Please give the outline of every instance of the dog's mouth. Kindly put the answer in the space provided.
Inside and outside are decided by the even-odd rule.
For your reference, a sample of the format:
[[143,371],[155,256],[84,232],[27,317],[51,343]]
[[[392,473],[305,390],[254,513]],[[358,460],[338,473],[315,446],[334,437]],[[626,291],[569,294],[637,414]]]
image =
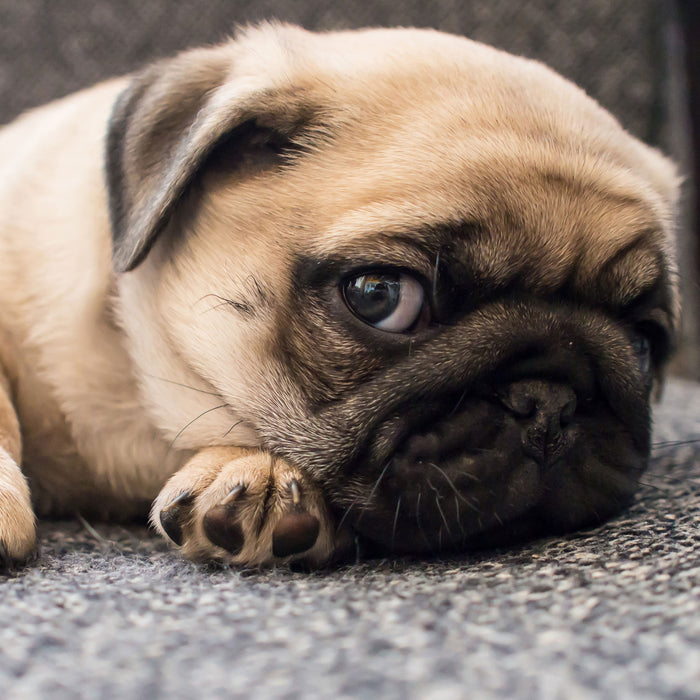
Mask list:
[[627,431],[602,397],[578,392],[565,383],[538,378],[521,379],[492,388],[473,389],[403,406],[380,424],[373,435],[357,469],[365,473],[370,464],[373,480],[366,480],[364,494],[339,510],[341,517],[381,550],[398,553],[461,550],[527,538],[546,533],[562,532],[601,522],[629,503],[648,458],[648,443]]

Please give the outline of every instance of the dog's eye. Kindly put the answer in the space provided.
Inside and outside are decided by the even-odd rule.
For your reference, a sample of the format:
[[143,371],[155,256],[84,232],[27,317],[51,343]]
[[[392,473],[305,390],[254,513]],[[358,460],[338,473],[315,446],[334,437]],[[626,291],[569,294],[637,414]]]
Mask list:
[[402,333],[412,328],[423,314],[425,295],[422,285],[414,278],[404,273],[380,271],[381,272],[370,272],[347,279],[344,283],[343,290],[345,300],[350,309],[365,322],[381,330],[394,333]]
[[651,343],[648,337],[638,332],[632,340],[632,345],[638,358],[641,373],[646,376],[651,370]]

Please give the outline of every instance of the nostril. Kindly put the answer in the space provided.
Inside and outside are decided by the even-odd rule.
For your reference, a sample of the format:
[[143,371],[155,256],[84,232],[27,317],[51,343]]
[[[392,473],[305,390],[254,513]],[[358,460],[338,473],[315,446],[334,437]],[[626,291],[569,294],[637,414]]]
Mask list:
[[569,442],[565,434],[568,426],[573,422],[577,408],[577,398],[573,388],[563,384],[541,380],[520,380],[500,389],[496,394],[503,406],[516,418],[522,429],[522,441],[524,450],[542,465],[550,464],[560,456]]
[[522,418],[530,418],[534,416],[537,409],[537,401],[535,397],[521,391],[515,390],[511,390],[512,386],[505,389],[497,391],[496,395],[501,403],[513,414],[517,417]]
[[520,380],[497,390],[496,395],[501,403],[518,418],[545,418],[547,423],[553,418],[559,417],[563,425],[570,423],[576,413],[577,403],[577,397],[572,388],[563,384],[538,380]]

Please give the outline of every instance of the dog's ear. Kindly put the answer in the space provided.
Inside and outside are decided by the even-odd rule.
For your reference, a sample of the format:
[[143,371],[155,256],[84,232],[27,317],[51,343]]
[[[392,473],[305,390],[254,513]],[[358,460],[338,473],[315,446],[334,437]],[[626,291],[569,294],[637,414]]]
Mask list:
[[299,91],[278,88],[267,78],[255,76],[236,76],[234,42],[223,46],[186,52],[175,58],[157,63],[134,77],[115,105],[107,133],[106,173],[113,240],[113,261],[116,272],[130,271],[143,260],[189,185],[217,147],[225,145],[225,153],[235,161],[237,151],[241,153],[240,161],[248,163],[255,153],[261,154],[265,146],[269,153],[285,156],[287,147],[310,121],[310,112]]

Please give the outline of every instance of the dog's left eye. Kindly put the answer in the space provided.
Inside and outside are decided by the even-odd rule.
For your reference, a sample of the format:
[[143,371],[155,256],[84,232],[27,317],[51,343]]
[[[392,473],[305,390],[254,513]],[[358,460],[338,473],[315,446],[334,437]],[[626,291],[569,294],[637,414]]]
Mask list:
[[632,342],[633,349],[634,349],[639,361],[640,370],[643,375],[649,374],[651,370],[651,344],[649,338],[641,333],[636,335]]
[[343,285],[343,294],[348,307],[362,320],[378,329],[393,333],[401,333],[411,329],[423,315],[425,308],[425,295],[422,285],[414,278],[402,272],[379,271],[366,273],[347,279]]

